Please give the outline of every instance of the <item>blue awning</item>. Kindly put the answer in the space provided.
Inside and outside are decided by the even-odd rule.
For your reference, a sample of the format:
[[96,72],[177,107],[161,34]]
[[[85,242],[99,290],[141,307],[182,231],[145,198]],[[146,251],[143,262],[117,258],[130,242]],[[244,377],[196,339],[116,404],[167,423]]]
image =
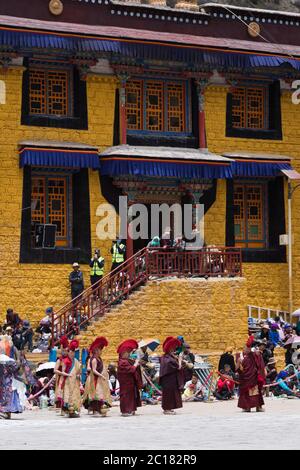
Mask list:
[[231,178],[232,174],[230,165],[224,165],[216,163],[203,162],[199,163],[183,161],[169,162],[154,159],[150,160],[119,158],[110,157],[110,158],[101,158],[101,174],[105,175],[114,176],[126,175],[141,176],[168,177],[185,178],[189,179],[212,178]]
[[291,158],[284,155],[239,151],[225,152],[223,156],[232,159],[232,171],[233,177],[273,177],[280,176],[282,170],[288,170],[292,169],[291,164]]
[[25,147],[20,150],[20,167],[28,166],[43,167],[70,168],[84,168],[99,169],[100,167],[98,151],[80,150],[73,149],[69,150],[65,149],[43,148],[35,148]]
[[291,170],[292,168],[289,163],[281,162],[283,163],[277,162],[256,162],[240,161],[236,161],[232,163],[232,171],[233,177],[273,177],[280,176],[281,170]]
[[280,57],[266,53],[256,54],[250,51],[248,53],[212,50],[207,50],[191,46],[182,48],[175,45],[157,44],[130,40],[125,41],[98,37],[88,37],[55,33],[56,34],[39,31],[28,31],[4,28],[0,29],[0,45],[2,50],[7,51],[24,49],[45,49],[49,48],[59,50],[67,51],[75,54],[85,52],[98,54],[105,53],[117,54],[132,58],[149,60],[151,59],[171,61],[183,61],[195,65],[207,64],[212,66],[227,67],[235,67],[243,69],[262,66],[267,67],[277,67],[283,64],[288,64],[300,71],[300,61],[282,56]]

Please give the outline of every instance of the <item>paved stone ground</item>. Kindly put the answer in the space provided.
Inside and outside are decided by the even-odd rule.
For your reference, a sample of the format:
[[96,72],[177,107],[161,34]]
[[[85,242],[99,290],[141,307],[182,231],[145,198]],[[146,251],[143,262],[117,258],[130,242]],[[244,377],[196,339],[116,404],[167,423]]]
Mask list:
[[71,419],[59,416],[55,411],[43,410],[27,411],[21,415],[14,415],[10,421],[0,420],[0,449],[92,449],[96,450],[131,449],[169,449],[173,450],[182,449],[299,449],[300,421],[300,399],[279,399],[271,398],[266,400],[266,413],[241,413],[237,408],[236,400],[228,402],[198,403],[188,403],[174,416],[166,416],[162,415],[160,406],[146,406],[139,410],[139,416],[127,418],[119,417],[119,407],[114,407],[107,418],[88,416],[84,410],[80,419]]

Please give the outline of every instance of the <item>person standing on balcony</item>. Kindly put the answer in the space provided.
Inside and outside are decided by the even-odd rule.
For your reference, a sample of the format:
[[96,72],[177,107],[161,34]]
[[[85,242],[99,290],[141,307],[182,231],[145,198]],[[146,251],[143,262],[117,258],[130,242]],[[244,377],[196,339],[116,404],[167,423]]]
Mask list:
[[162,388],[162,408],[165,415],[174,415],[175,413],[174,409],[182,408],[182,400],[181,393],[184,388],[184,381],[182,367],[182,352],[176,357],[175,351],[183,345],[178,338],[171,337],[167,337],[163,344],[163,348],[164,354],[161,358],[160,363],[160,377],[159,381]]
[[135,415],[137,408],[141,406],[140,390],[143,386],[142,381],[140,365],[136,355],[132,354],[134,350],[138,349],[138,343],[132,338],[121,343],[116,351],[119,355],[118,368],[118,379],[120,386],[120,408],[122,416],[126,417]]
[[78,296],[82,293],[84,289],[84,285],[83,274],[80,270],[79,268],[80,268],[79,264],[76,262],[74,263],[73,264],[73,270],[70,274],[69,276],[69,280],[71,287],[71,295],[72,299],[73,299]]
[[[91,260],[90,265],[91,270],[90,271],[90,276],[91,286],[93,286],[101,280],[103,276],[104,272],[104,265],[105,261],[103,257],[101,257],[100,250],[95,250],[94,256]],[[97,297],[97,291],[96,287],[94,288],[93,289],[93,294],[95,301]]]
[[125,260],[126,248],[125,244],[123,244],[121,239],[118,239],[113,242],[111,250],[112,258],[112,262],[111,271],[112,271],[119,267]]

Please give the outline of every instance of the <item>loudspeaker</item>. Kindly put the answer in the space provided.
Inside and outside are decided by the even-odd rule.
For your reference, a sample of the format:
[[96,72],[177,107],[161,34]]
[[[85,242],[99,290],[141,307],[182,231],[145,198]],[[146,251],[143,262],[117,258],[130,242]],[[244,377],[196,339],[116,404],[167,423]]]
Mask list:
[[52,224],[37,224],[35,227],[35,247],[38,248],[55,248],[56,240],[56,229],[57,229],[56,225]]

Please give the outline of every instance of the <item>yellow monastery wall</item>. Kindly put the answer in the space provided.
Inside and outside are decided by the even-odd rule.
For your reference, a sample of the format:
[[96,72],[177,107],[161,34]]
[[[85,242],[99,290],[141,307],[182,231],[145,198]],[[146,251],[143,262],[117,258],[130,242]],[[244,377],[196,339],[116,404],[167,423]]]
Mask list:
[[[56,309],[66,303],[70,296],[68,277],[71,267],[67,265],[59,265],[19,264],[20,236],[23,182],[23,171],[19,168],[18,143],[23,140],[49,140],[83,142],[101,148],[112,145],[116,81],[113,77],[87,76],[87,90],[89,127],[88,131],[24,126],[20,125],[21,113],[22,83],[22,68],[11,68],[5,71],[0,68],[0,80],[4,80],[6,85],[6,104],[0,106],[0,185],[1,189],[0,224],[0,322],[5,317],[6,309],[11,306],[23,317],[35,321],[41,319],[47,306],[54,305]],[[109,250],[111,245],[110,241],[99,243],[96,236],[96,208],[104,200],[101,194],[98,172],[89,171],[92,248],[101,248],[106,260],[108,270],[110,266]],[[89,271],[86,266],[82,266],[85,276],[86,287],[89,285]]]
[[226,180],[218,180],[217,185],[216,199],[214,203],[209,210],[205,215],[204,220],[204,238],[207,245],[225,246],[225,242],[226,208]]
[[130,337],[139,339],[147,337],[155,337],[162,341],[169,335],[183,335],[189,343],[195,352],[214,350],[219,351],[225,349],[229,344],[241,349],[247,337],[247,312],[244,307],[247,301],[247,280],[243,279],[198,279],[182,280],[175,280],[151,281],[122,304],[116,307],[102,318],[89,327],[88,332],[82,332],[80,343],[82,347],[87,347],[96,336],[103,335],[109,339],[109,346],[105,352],[104,358],[111,360],[116,359],[116,348],[122,340]]
[[[283,139],[281,141],[275,140],[249,139],[226,137],[226,95],[229,88],[222,86],[209,86],[205,94],[206,104],[206,127],[209,151],[223,153],[231,151],[244,151],[287,155],[292,157],[292,166],[300,172],[300,106],[292,103],[290,91],[283,91],[281,97],[281,104]],[[247,303],[264,307],[288,309],[288,277],[287,264],[261,263],[243,263],[244,275],[247,279],[248,296]],[[293,214],[292,212],[294,237],[293,250],[293,274],[294,308],[298,307],[300,303],[300,213],[299,209],[300,201],[300,189],[294,193],[293,200]],[[285,198],[287,201],[287,184],[285,190]],[[286,207],[286,228],[287,226],[287,205]]]
[[[68,275],[70,271],[70,265],[53,265],[19,264],[20,233],[22,200],[23,171],[19,167],[17,143],[24,139],[46,140],[59,140],[82,142],[102,148],[112,144],[115,91],[116,83],[114,79],[109,77],[88,76],[87,85],[89,116],[89,131],[84,131],[23,126],[20,125],[22,78],[22,68],[13,68],[6,71],[0,70],[0,79],[6,82],[6,105],[0,105],[0,177],[1,193],[0,218],[0,322],[4,318],[7,307],[12,307],[24,317],[37,321],[43,314],[45,307],[53,304],[56,309],[69,299]],[[296,118],[300,116],[300,107],[291,104],[290,93],[282,93],[282,109],[283,141],[275,141],[225,138],[226,96],[226,88],[211,86],[206,93],[206,119],[209,151],[222,152],[233,150],[248,150],[291,155],[294,159],[293,165],[300,171],[299,131]],[[238,308],[238,318],[242,319],[246,313],[246,305],[252,304],[274,308],[287,308],[287,264],[253,264],[244,264],[244,273],[248,283],[241,289],[243,293]],[[226,195],[226,181],[218,181],[216,201],[205,216],[205,237],[208,244],[224,245],[225,241]],[[106,269],[110,268],[110,241],[100,243],[96,236],[96,207],[105,200],[101,194],[98,172],[89,171],[92,248],[101,248],[103,254],[106,258]],[[295,235],[294,256],[294,287],[295,305],[300,302],[300,212],[295,210],[293,214]],[[219,328],[217,337],[222,338],[222,316],[218,306],[225,296],[224,290],[218,290],[219,298],[213,294],[207,305],[219,315]],[[178,333],[180,324],[176,316],[176,323],[172,326],[171,314],[167,314],[165,324],[169,321],[174,331],[161,330],[169,334]],[[143,315],[155,324],[155,331],[161,331],[156,326],[156,321],[146,312],[147,304]],[[83,266],[86,285],[89,285],[88,267]],[[294,208],[300,203],[300,191],[295,193]],[[128,311],[128,328],[132,325],[134,314]],[[120,331],[116,320],[112,325],[116,332]],[[167,310],[162,308],[156,315],[164,315]],[[183,289],[192,289],[180,280]],[[239,324],[244,335],[244,320]],[[187,305],[179,304],[187,310]],[[207,301],[207,297],[203,297],[203,302]],[[188,313],[195,311],[189,308]]]

